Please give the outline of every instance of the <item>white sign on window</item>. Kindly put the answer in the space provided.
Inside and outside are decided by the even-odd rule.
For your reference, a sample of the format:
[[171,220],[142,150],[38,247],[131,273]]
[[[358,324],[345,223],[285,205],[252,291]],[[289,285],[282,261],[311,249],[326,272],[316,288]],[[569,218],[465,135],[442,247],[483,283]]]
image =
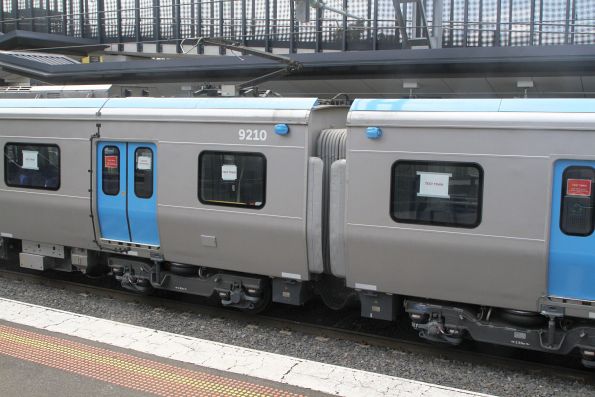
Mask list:
[[446,198],[450,198],[449,193],[449,180],[453,175],[449,173],[444,173],[424,172],[418,171],[417,174],[420,178],[420,187],[417,196],[425,197]]
[[38,151],[33,151],[23,150],[22,153],[23,157],[23,161],[22,168],[25,169],[35,170],[39,170],[38,165]]
[[151,170],[152,166],[152,158],[148,156],[138,156],[137,161],[137,169],[140,170]]
[[233,181],[237,180],[237,166],[235,165],[222,165],[221,172],[222,180],[227,181]]

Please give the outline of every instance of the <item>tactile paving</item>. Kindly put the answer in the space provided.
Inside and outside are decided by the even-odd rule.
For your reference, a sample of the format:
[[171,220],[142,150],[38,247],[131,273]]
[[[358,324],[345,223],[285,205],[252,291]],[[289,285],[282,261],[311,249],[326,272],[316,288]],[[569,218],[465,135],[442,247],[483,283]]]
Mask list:
[[89,345],[8,326],[0,325],[0,353],[20,359],[137,390],[163,396],[182,397],[186,396],[207,397],[213,396],[248,397],[276,396],[281,397],[293,397],[298,395],[284,390],[194,370],[187,369]]

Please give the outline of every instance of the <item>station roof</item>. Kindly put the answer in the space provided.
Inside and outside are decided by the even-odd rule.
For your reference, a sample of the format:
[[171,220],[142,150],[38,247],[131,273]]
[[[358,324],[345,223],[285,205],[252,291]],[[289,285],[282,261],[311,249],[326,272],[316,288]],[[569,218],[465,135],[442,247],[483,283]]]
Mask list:
[[102,44],[98,44],[96,40],[90,39],[79,38],[63,35],[45,33],[22,30],[14,30],[7,33],[0,35],[0,50],[37,49],[42,49],[47,52],[53,52],[69,54],[83,55],[93,51],[101,50],[109,46]]
[[[449,77],[496,76],[554,76],[595,74],[595,45],[562,45],[560,46],[459,48],[337,52],[331,53],[297,54],[290,56],[304,65],[303,71],[286,79],[306,79],[311,80],[363,78]],[[70,64],[50,65],[5,53],[0,55],[0,67],[10,72],[53,84],[129,83],[199,81],[243,81],[281,69],[281,63],[252,56],[190,56],[164,60],[145,60],[83,64]]]

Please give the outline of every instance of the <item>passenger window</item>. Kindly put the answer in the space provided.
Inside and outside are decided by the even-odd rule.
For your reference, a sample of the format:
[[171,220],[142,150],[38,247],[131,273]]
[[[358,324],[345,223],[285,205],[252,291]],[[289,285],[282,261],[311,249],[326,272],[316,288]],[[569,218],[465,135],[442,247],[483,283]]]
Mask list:
[[392,171],[392,180],[391,217],[398,222],[470,228],[477,227],[481,221],[483,178],[483,170],[478,164],[470,163],[436,162],[420,161],[398,161],[393,164]]
[[120,190],[120,152],[118,147],[114,146],[104,146],[102,153],[103,160],[102,165],[102,189],[104,194],[114,196],[119,194]]
[[595,179],[595,170],[590,167],[576,167],[568,167],[564,172],[563,176],[562,199],[560,222],[560,227],[563,232],[568,235],[581,236],[587,236],[592,234],[594,226],[593,223],[593,209],[594,201],[593,182]]
[[135,152],[135,164],[134,183],[135,195],[138,197],[147,199],[153,197],[153,151],[149,148],[137,148]]
[[60,186],[60,150],[57,145],[43,144],[7,143],[4,148],[4,174],[6,186],[48,190],[58,190]]
[[262,154],[256,153],[228,152],[221,152],[205,151],[199,157],[198,196],[200,201],[205,204],[222,205],[254,208],[258,209],[263,207],[265,203],[266,159]]

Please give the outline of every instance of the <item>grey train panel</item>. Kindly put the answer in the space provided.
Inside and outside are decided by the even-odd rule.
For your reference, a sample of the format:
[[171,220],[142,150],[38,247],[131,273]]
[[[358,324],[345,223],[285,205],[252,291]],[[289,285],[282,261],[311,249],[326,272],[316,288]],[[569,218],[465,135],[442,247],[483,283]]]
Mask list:
[[[595,137],[582,131],[592,130],[595,120],[590,114],[513,114],[491,113],[469,114],[459,113],[351,112],[349,124],[347,171],[348,187],[347,192],[346,245],[348,286],[423,297],[535,311],[540,297],[546,295],[548,244],[551,186],[553,164],[557,158],[594,158],[591,148],[595,146]],[[483,211],[481,223],[473,229],[394,222],[389,215],[391,168],[396,160],[421,160],[478,163],[484,170]],[[384,132],[380,140],[366,139],[365,128],[369,126],[380,126]]]
[[[98,248],[93,242],[94,238],[92,225],[89,221],[91,212],[90,207],[89,178],[90,154],[89,139],[95,129],[92,115],[86,115],[87,121],[41,120],[28,120],[23,116],[17,120],[3,119],[0,139],[0,146],[4,152],[5,143],[11,142],[56,144],[60,149],[60,187],[58,191],[38,190],[6,186],[4,178],[4,161],[0,161],[0,202],[3,208],[10,208],[9,212],[5,210],[0,211],[0,232],[22,239],[86,248]],[[55,115],[37,116],[35,117],[60,117]],[[0,113],[0,118],[6,117]]]
[[[170,261],[279,277],[290,275],[304,279],[308,278],[307,266],[305,254],[305,237],[302,219],[283,219],[264,217],[256,217],[240,213],[224,213],[181,208],[170,208],[159,206],[160,231],[164,257]],[[216,238],[216,248],[201,245],[200,236],[207,234]]]

